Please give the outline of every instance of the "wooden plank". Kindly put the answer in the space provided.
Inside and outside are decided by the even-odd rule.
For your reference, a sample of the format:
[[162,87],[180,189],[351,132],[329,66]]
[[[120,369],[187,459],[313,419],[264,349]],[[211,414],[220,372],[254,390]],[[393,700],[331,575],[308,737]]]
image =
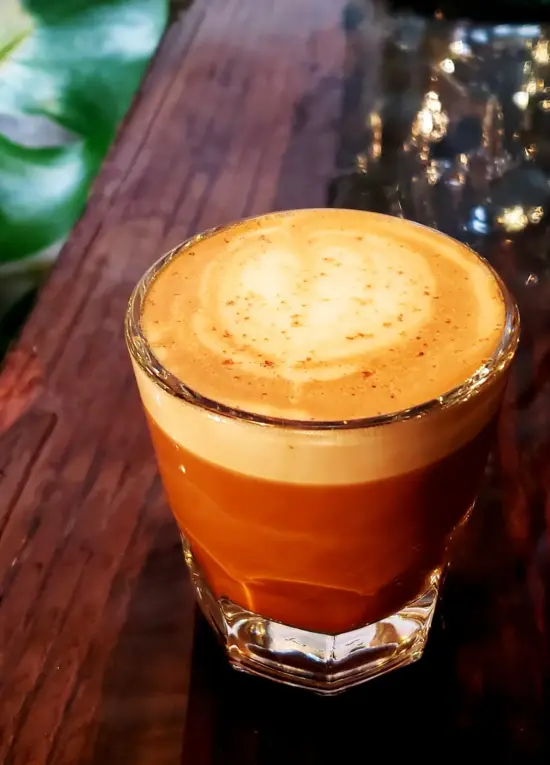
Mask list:
[[0,761],[6,765],[89,763],[173,763],[178,761],[187,699],[193,617],[192,597],[186,584],[176,529],[164,505],[123,342],[122,322],[129,291],[147,266],[165,250],[196,231],[246,215],[284,207],[324,205],[327,182],[332,172],[343,54],[339,17],[343,3],[329,0],[284,0],[264,4],[249,0],[197,0],[170,28],[91,196],[87,209],[67,244],[14,351],[8,356],[0,380],[1,529],[0,546]]

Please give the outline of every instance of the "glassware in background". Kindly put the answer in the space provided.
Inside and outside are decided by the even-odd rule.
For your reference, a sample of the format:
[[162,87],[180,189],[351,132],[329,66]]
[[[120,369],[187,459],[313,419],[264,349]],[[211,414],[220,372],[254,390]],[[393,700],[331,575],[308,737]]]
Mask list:
[[376,210],[410,218],[441,230],[480,249],[485,238],[494,233],[511,236],[542,222],[550,210],[550,26],[536,23],[482,23],[467,19],[449,20],[400,10],[390,15],[382,7],[363,0],[349,3],[345,24],[348,37],[348,75],[345,88],[343,141],[338,155],[342,175],[333,182],[329,197],[330,204]]

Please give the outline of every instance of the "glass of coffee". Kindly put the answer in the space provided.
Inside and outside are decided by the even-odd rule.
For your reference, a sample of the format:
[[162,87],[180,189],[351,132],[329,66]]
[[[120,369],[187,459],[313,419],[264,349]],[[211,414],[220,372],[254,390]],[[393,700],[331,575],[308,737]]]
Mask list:
[[267,214],[195,236],[159,260],[142,278],[131,298],[126,321],[127,341],[168,500],[181,532],[185,557],[200,606],[221,639],[231,663],[239,669],[328,695],[420,658],[426,642],[453,536],[469,515],[479,489],[508,372],[518,342],[519,322],[516,306],[490,266],[465,246],[435,231],[401,219],[352,210],[320,209]]

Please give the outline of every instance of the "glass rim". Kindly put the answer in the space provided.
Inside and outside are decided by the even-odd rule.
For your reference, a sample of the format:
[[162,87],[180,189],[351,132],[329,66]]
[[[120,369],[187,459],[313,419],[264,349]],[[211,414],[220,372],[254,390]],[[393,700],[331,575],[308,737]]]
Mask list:
[[502,294],[506,314],[501,336],[493,354],[464,381],[439,396],[408,408],[388,413],[360,418],[333,420],[301,420],[268,416],[223,404],[200,394],[164,367],[151,350],[141,328],[141,316],[144,299],[150,286],[159,272],[184,250],[207,238],[236,226],[246,220],[265,216],[255,216],[225,225],[218,226],[188,238],[163,255],[150,266],[142,276],[131,293],[125,317],[125,340],[132,358],[151,381],[170,395],[187,403],[215,415],[259,425],[299,431],[315,431],[364,429],[402,422],[449,408],[466,400],[492,382],[498,374],[510,365],[519,340],[520,321],[518,308],[509,291],[498,274],[488,261],[467,245],[439,231],[407,219],[407,222],[449,239],[466,248],[489,269],[496,281]]

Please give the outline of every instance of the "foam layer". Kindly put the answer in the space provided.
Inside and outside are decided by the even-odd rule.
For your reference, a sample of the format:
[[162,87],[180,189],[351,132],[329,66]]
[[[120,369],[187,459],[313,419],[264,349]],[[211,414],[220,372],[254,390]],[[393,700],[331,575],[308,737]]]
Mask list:
[[[251,412],[300,419],[351,419],[395,411],[438,397],[469,377],[500,343],[505,319],[504,299],[492,272],[466,248],[439,234],[404,221],[364,212],[320,210],[278,214],[240,223],[186,247],[160,271],[145,298],[141,320],[143,331],[160,363],[197,392],[225,404]],[[193,406],[164,392],[134,363],[140,394],[150,415],[174,441],[208,461],[242,473],[277,481],[323,484],[357,483],[406,473],[442,458],[475,436],[496,412],[504,383],[503,373],[466,401],[415,419],[369,429],[308,431],[270,427],[218,415]]]
[[404,409],[437,397],[469,377],[493,351],[503,330],[505,311],[501,290],[487,267],[466,248],[441,235],[394,218],[346,210],[310,210],[276,214],[243,222],[188,246],[164,268],[151,287],[143,308],[142,328],[155,355],[166,368],[203,396],[250,412],[292,419],[338,420],[360,418]]
[[[178,444],[205,460],[239,473],[278,482],[325,485],[361,483],[397,476],[427,466],[451,453],[477,435],[497,411],[503,386],[502,379],[480,394],[457,406],[421,417],[384,426],[366,429],[306,431],[258,425],[242,420],[232,419],[200,409],[176,398],[161,389],[134,363],[137,380],[144,406],[160,428]],[[181,470],[185,474],[185,457],[183,453]]]

